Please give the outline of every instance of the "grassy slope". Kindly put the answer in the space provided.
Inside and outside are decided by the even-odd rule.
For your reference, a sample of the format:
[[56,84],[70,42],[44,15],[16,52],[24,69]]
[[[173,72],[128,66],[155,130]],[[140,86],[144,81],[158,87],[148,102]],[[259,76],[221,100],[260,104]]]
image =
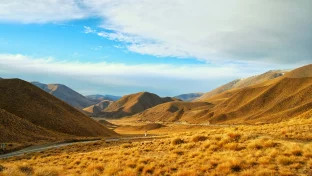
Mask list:
[[49,94],[37,87],[27,82],[17,79],[4,79],[0,81],[0,107],[8,112],[28,121],[29,122],[37,126],[39,126],[48,130],[55,131],[61,133],[66,133],[71,135],[80,136],[110,136],[114,133],[88,117],[66,103]]
[[113,103],[113,101],[107,100],[102,100],[102,101],[94,105],[92,105],[83,109],[83,111],[87,113],[88,114],[94,115],[98,115],[101,114],[102,110],[103,110],[109,106],[109,105]]
[[1,161],[0,164],[5,168],[2,173],[5,176],[13,173],[23,175],[26,169],[32,174],[37,176],[52,173],[56,175],[81,175],[85,176],[98,175],[115,175],[120,176],[129,175],[175,175],[179,176],[192,175],[216,175],[221,176],[225,175],[242,176],[285,175],[312,175],[312,137],[311,133],[312,127],[312,110],[287,121],[281,123],[249,126],[242,125],[231,127],[191,127],[193,130],[181,132],[181,126],[172,126],[165,130],[169,135],[165,138],[142,141],[107,142],[103,141],[92,144],[81,144],[48,151],[23,157],[19,157]]
[[[257,123],[261,122],[265,123],[270,122],[279,122],[293,117],[309,110],[312,106],[312,65],[307,65],[307,66],[299,68],[288,73],[283,76],[254,85],[239,89],[232,89],[211,97],[205,101],[215,104],[214,105],[198,107],[197,106],[199,102],[184,103],[184,106],[167,106],[170,104],[159,105],[134,116],[137,119],[141,119],[147,121],[186,121],[190,123]],[[168,110],[174,107],[174,111]]]
[[146,92],[141,92],[139,93],[127,95],[118,100],[114,102],[103,111],[103,117],[105,117],[118,118],[135,114],[143,111],[147,109],[166,102],[169,101],[173,101],[176,99],[168,98],[162,98],[155,94],[150,93]]
[[1,115],[0,122],[0,129],[1,133],[0,138],[0,142],[8,143],[15,142],[21,142],[19,143],[44,140],[48,140],[59,139],[63,136],[65,137],[67,135],[63,134],[59,134],[54,132],[35,125],[31,123],[24,119],[18,117],[2,109],[0,109],[0,117]]
[[277,78],[283,75],[284,72],[285,74],[285,71],[279,70],[273,70],[259,75],[253,76],[243,79],[238,79],[221,86],[211,91],[206,93],[200,97],[194,100],[197,101],[205,101],[211,97],[215,96],[216,95],[232,89],[238,89],[254,85],[270,80]]

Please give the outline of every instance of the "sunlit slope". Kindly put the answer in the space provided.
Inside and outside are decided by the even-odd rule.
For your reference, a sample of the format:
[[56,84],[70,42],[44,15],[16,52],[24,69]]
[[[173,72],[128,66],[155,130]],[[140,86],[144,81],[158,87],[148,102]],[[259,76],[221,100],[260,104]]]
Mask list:
[[35,125],[44,128],[48,130],[57,132],[64,133],[76,136],[110,136],[114,133],[88,117],[74,108],[50,94],[31,84],[22,80],[18,79],[4,79],[0,81],[0,108]]
[[202,116],[197,114],[203,110],[204,110],[212,108],[213,106],[212,104],[205,102],[170,102],[162,104],[146,110],[136,115],[132,116],[134,118],[138,118],[144,121],[150,121],[154,122],[163,121],[170,122],[183,121],[187,121],[187,119],[192,118],[200,117]]
[[16,116],[2,109],[0,109],[0,129],[1,133],[0,138],[0,142],[8,143],[11,142],[28,142],[42,140],[59,139],[65,135],[66,134],[58,134],[54,132],[45,129],[41,127],[35,125],[31,123],[26,120]]
[[282,70],[272,70],[265,73],[259,75],[253,76],[243,79],[238,79],[221,86],[211,91],[204,94],[200,97],[194,100],[195,101],[205,101],[209,98],[216,95],[232,89],[238,89],[254,85],[270,80],[283,76],[286,71]]
[[[262,82],[262,83],[239,89],[235,89],[229,90],[209,98],[206,101],[207,105],[200,105],[199,102],[192,102],[178,106],[171,106],[170,103],[165,104],[161,106],[160,105],[145,111],[135,116],[137,118],[147,121],[176,121],[192,123],[260,123],[278,122],[286,120],[299,115],[311,109],[312,109],[312,65],[308,65],[294,70],[278,78]],[[173,107],[174,111],[170,110]]]
[[133,115],[160,104],[170,101],[175,101],[176,99],[165,97],[167,98],[162,98],[155,94],[154,94],[147,92],[139,92],[141,93],[132,94],[124,96],[120,99],[114,102],[106,108],[104,109],[102,117],[118,118],[126,116]]
[[94,115],[98,115],[102,113],[102,109],[103,110],[109,106],[109,105],[113,103],[113,101],[107,100],[102,100],[102,101],[94,105],[92,105],[88,107],[83,109],[83,111],[87,113],[87,114]]

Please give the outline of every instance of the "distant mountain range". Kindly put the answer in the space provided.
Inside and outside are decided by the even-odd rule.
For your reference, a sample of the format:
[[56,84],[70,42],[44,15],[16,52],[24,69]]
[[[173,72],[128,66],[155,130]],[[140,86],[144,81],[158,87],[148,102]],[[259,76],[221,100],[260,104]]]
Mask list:
[[38,82],[30,82],[34,85],[49,93],[62,100],[74,107],[78,109],[83,109],[99,103],[104,100],[115,101],[121,98],[120,96],[108,95],[102,95],[96,94],[98,95],[92,95],[84,96],[72,89],[62,84],[45,84]]
[[102,100],[106,100],[115,101],[120,99],[121,97],[122,96],[107,95],[103,95],[98,94],[94,95],[90,95],[84,96],[90,100],[98,103],[102,101]]
[[188,101],[188,102],[192,101],[197,98],[198,98],[204,94],[205,93],[190,93],[186,94],[182,94],[174,97],[184,101]]
[[195,123],[231,123],[229,124],[249,123],[253,124],[258,123],[267,123],[284,121],[297,116],[312,109],[312,64],[290,71],[270,71],[263,74],[248,78],[244,80],[238,80],[228,84],[222,88],[218,88],[220,93],[216,91],[205,97],[199,101],[189,102],[170,102],[158,105],[141,112],[129,118],[151,122],[157,122],[161,121]]

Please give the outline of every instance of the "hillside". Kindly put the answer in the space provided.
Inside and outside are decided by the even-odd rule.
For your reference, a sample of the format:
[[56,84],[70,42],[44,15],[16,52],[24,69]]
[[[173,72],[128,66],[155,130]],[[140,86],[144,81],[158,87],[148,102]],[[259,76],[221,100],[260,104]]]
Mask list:
[[146,110],[131,117],[138,120],[155,122],[162,121],[170,122],[183,121],[185,120],[185,117],[189,117],[190,115],[193,119],[194,112],[200,111],[202,109],[209,109],[213,107],[213,105],[209,103],[205,102],[182,102],[177,101],[173,102],[169,102],[161,104]]
[[94,102],[97,102],[98,103],[104,100],[115,101],[119,100],[121,98],[120,96],[108,95],[101,95],[98,94],[94,95],[89,95],[85,96],[85,97]]
[[[207,99],[207,101],[213,104],[208,106],[192,107],[192,104],[199,103],[200,102],[191,102],[188,105],[186,110],[180,106],[174,106],[174,111],[167,110],[172,108],[169,103],[157,106],[134,116],[145,121],[176,121],[192,123],[264,123],[285,121],[286,120],[299,115],[311,109],[312,109],[312,65],[308,65],[294,70],[282,76],[277,79],[265,81],[255,85],[242,88],[229,90],[214,96]],[[177,118],[176,112],[181,112]]]
[[0,129],[1,133],[0,137],[0,141],[7,143],[20,141],[18,142],[25,142],[43,140],[48,140],[53,139],[60,138],[63,136],[56,133],[35,125],[26,120],[16,116],[15,115],[10,113],[5,110],[0,108]]
[[101,116],[105,117],[114,118],[118,118],[135,114],[143,111],[147,109],[155,106],[159,104],[165,103],[169,101],[175,101],[175,99],[169,98],[162,98],[155,94],[154,94],[147,92],[139,92],[141,93],[132,94],[124,96],[120,99],[119,100],[114,102],[109,106],[105,108]]
[[[19,79],[2,79],[0,82],[0,107],[2,110],[2,115],[18,122],[19,123],[11,123],[11,127],[6,126],[7,129],[24,129],[20,126],[25,126],[25,129],[33,128],[30,126],[37,126],[32,129],[38,131],[43,135],[48,134],[44,137],[55,137],[46,131],[48,130],[57,133],[61,133],[65,135],[89,137],[114,135],[115,133],[105,128],[101,125],[69,105],[48,93],[29,83]],[[13,136],[23,134],[16,130],[11,131],[16,132]],[[27,135],[27,130],[23,133]],[[7,123],[6,121],[1,123]]]
[[100,115],[102,111],[103,110],[109,106],[109,105],[113,103],[113,101],[106,100],[102,100],[102,101],[94,105],[92,105],[88,107],[83,109],[83,111],[90,115]]
[[177,98],[183,101],[189,101],[187,102],[192,101],[197,98],[198,98],[204,94],[205,93],[190,93],[186,94],[182,94],[174,97]]
[[279,77],[284,75],[287,71],[283,70],[272,70],[265,73],[259,75],[253,76],[243,79],[237,79],[219,87],[211,91],[204,94],[198,98],[193,101],[205,101],[209,98],[213,96],[224,92],[228,90],[235,89],[243,88],[246,87],[264,82],[268,80],[271,80]]
[[82,109],[86,107],[90,106],[96,103],[96,102],[90,100],[85,97],[77,92],[66,86],[61,84],[44,84],[37,82],[30,82],[33,84],[47,92],[64,101],[74,107],[78,109]]

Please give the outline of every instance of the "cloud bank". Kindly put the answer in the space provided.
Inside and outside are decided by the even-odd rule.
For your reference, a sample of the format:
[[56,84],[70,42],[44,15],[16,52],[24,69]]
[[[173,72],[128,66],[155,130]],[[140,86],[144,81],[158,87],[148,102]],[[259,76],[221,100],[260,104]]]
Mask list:
[[133,52],[163,57],[167,56],[180,57],[193,57],[207,62],[218,63],[226,63],[236,61],[254,61],[276,63],[308,63],[312,61],[311,43],[312,39],[312,0],[274,0],[232,1],[222,0],[218,1],[210,0],[199,0],[195,1],[185,0],[108,0],[35,0],[1,0],[0,5],[0,21],[10,21],[26,23],[43,23],[72,20],[98,16],[102,21],[101,25],[102,31],[95,31],[88,26],[89,33],[95,33],[110,40],[116,40],[122,42],[125,48]]
[[[0,76],[5,78],[16,74],[20,78],[30,81],[43,81],[50,84],[49,79],[57,81],[52,83],[62,83],[61,79],[66,79],[70,81],[63,81],[70,87],[72,83],[77,86],[72,87],[83,93],[109,93],[122,95],[142,91],[149,91],[157,93],[164,96],[175,95],[181,93],[191,92],[208,91],[225,82],[223,81],[230,81],[237,78],[249,76],[255,73],[261,73],[268,70],[268,65],[263,65],[256,70],[250,65],[246,64],[239,66],[230,64],[226,65],[212,65],[208,64],[188,65],[152,64],[143,64],[129,65],[117,63],[110,63],[104,62],[92,63],[86,62],[58,60],[52,57],[38,58],[17,54],[0,54]],[[29,79],[28,75],[31,75]]]

